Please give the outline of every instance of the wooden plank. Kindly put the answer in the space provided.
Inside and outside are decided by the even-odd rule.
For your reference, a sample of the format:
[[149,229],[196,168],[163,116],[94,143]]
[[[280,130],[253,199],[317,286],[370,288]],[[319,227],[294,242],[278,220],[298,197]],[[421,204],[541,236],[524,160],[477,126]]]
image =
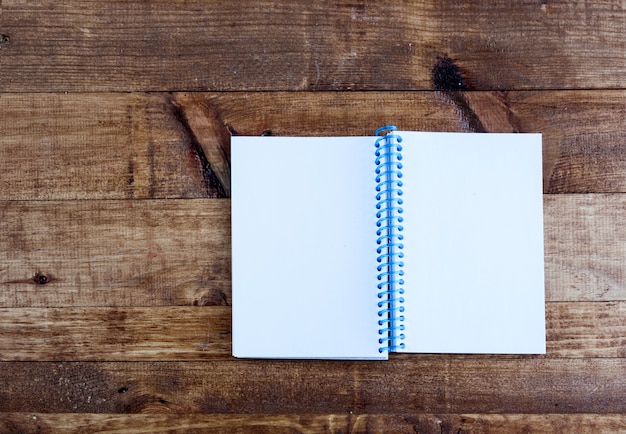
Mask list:
[[[0,202],[0,307],[229,305],[231,300],[230,201],[219,199],[202,200],[90,201],[20,201]],[[622,265],[626,259],[626,230],[622,223],[626,218],[626,196],[620,194],[594,195],[546,195],[544,211],[546,280],[546,296],[548,301],[626,301],[626,274]]]
[[231,353],[231,310],[227,307],[214,306],[210,307],[92,308],[22,308],[0,309],[0,360],[40,360],[97,360],[123,361],[138,360],[195,360],[229,358]]
[[453,0],[408,2],[397,0],[383,4],[362,4],[349,1],[258,1],[243,6],[236,0],[215,2],[171,0],[167,1],[56,1],[3,0],[2,31],[10,40],[2,45],[0,92],[66,91],[259,90],[431,89],[435,88],[510,89],[621,88],[625,84],[622,72],[626,68],[625,43],[622,36],[625,8],[609,0],[533,2],[503,0],[463,4]]
[[0,184],[5,199],[56,199],[185,198],[218,196],[218,189],[204,175],[201,158],[193,140],[175,115],[176,111],[167,95],[131,94],[125,95],[109,94],[104,97],[93,94],[67,96],[52,94],[18,95],[0,95],[0,141],[1,169]]
[[587,358],[598,357],[626,357],[626,302],[561,302],[553,303],[547,302],[546,307],[547,357],[583,357]]
[[230,238],[230,202],[226,200],[178,200],[122,201],[52,201],[0,202],[0,306],[9,307],[24,306],[152,306],[175,305],[230,305],[231,269]]
[[623,266],[626,256],[626,233],[620,229],[626,218],[626,204],[622,195],[594,195],[544,195],[544,235],[546,298],[553,301],[578,300],[600,301],[605,300],[624,300],[626,296],[626,271]]
[[[229,307],[212,306],[208,307],[93,308],[16,308],[0,309],[0,360],[7,361],[135,361],[210,360],[231,358],[231,312]],[[626,356],[626,302],[560,302],[546,304],[547,330],[547,358],[622,357]]]
[[624,398],[626,360],[622,359],[548,359],[535,358],[486,360],[481,358],[470,359],[447,356],[408,355],[393,358],[386,362],[324,361],[271,361],[157,362],[104,362],[0,362],[0,379],[3,385],[0,403],[0,412],[71,413],[175,413],[179,414],[248,413],[275,414],[321,413],[345,414],[376,413],[499,413],[625,413],[626,405]]
[[454,434],[464,433],[473,434],[501,433],[522,434],[565,432],[575,432],[579,434],[616,433],[626,431],[626,416],[617,414],[420,414],[411,413],[403,414],[235,414],[124,414],[65,414],[33,413],[0,413],[0,432],[35,432],[43,434],[62,432],[68,434],[90,432],[122,433],[169,432],[185,433],[190,432],[225,432],[234,433],[265,432],[280,433],[309,432],[350,433],[393,432],[399,434],[429,433]]
[[542,132],[544,148],[544,193],[626,192],[626,133],[621,122],[626,116],[626,91],[568,91],[564,92],[472,92],[451,94],[442,92],[328,92],[125,94],[1,94],[0,102],[0,200],[59,199],[188,198],[225,196],[229,193],[229,159],[230,134],[257,135],[270,132],[275,135],[369,135],[379,125],[395,124],[404,129],[434,131]]

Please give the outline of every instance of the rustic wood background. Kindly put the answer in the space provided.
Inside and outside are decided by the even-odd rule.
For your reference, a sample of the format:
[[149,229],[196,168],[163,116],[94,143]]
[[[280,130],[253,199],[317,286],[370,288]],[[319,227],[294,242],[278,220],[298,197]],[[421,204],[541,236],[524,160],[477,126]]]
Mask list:
[[[541,432],[624,432],[626,426],[626,362],[626,3],[622,0],[395,0],[381,1],[229,0],[0,0],[0,432],[321,432],[421,432],[428,433]],[[542,132],[544,141],[545,247],[548,351],[546,356],[393,355],[388,362],[235,360],[230,355],[230,242],[229,143],[231,135],[366,135],[387,122],[404,129],[437,131]],[[449,316],[441,305],[441,321],[463,321]],[[280,186],[267,185],[267,194],[280,194]]]

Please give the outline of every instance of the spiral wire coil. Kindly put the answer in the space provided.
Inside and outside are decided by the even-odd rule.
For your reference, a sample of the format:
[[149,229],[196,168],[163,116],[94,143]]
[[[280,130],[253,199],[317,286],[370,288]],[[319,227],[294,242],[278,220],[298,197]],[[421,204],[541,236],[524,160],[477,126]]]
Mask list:
[[375,133],[378,137],[375,143],[376,185],[377,248],[378,291],[379,323],[379,352],[392,351],[404,348],[404,308],[404,281],[403,242],[403,229],[402,168],[402,137],[394,132],[398,129],[394,126],[386,126],[378,129]]

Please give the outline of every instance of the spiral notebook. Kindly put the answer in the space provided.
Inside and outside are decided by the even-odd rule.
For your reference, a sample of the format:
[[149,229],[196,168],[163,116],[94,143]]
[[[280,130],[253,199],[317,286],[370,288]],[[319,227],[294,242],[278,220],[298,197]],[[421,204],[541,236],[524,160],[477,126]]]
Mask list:
[[232,188],[232,309],[233,355],[237,357],[275,358],[387,359],[390,352],[527,354],[545,352],[544,274],[541,135],[537,134],[489,134],[410,132],[387,127],[368,137],[232,137],[231,156]]

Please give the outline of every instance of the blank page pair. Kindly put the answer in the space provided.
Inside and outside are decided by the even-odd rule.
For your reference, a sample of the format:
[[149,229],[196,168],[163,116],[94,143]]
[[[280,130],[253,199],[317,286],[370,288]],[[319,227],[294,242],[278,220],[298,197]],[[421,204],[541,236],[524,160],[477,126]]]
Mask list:
[[544,274],[541,135],[537,134],[488,134],[409,132],[389,130],[386,135],[361,137],[233,137],[231,152],[232,179],[233,355],[237,357],[273,358],[387,359],[390,352],[527,354],[545,352]]

